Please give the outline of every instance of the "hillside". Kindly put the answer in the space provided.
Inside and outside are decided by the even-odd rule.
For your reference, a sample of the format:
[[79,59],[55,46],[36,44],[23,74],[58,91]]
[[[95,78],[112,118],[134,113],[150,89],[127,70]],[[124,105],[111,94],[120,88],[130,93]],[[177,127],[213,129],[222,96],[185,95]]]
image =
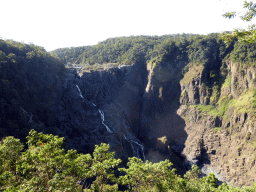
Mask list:
[[45,125],[50,126],[51,117],[50,110],[56,90],[62,83],[64,79],[66,70],[60,59],[47,52],[41,47],[30,44],[30,45],[9,40],[3,41],[5,40],[0,39],[0,98],[0,132],[1,138],[5,136],[12,135],[16,137],[22,138],[22,141],[25,141],[25,137],[29,132],[30,129],[36,127],[42,127],[42,121]]

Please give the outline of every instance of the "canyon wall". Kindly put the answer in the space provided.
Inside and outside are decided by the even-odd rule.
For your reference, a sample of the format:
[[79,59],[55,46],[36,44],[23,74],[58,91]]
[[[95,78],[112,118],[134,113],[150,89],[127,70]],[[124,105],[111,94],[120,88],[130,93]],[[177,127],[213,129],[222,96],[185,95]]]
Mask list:
[[194,74],[189,78],[185,75],[181,82],[181,94],[180,101],[181,105],[177,112],[186,122],[185,130],[188,135],[182,154],[186,157],[186,162],[190,164],[197,164],[201,169],[203,176],[211,172],[221,181],[236,186],[250,186],[255,182],[256,170],[255,162],[256,158],[255,154],[256,146],[256,137],[254,107],[255,87],[254,79],[256,74],[256,67],[241,65],[227,61],[225,63],[227,70],[225,80],[221,85],[218,101],[215,106],[217,108],[211,108],[210,102],[216,97],[212,90],[208,89],[203,85],[202,76],[203,68],[197,66],[191,67],[187,74]]
[[[55,105],[53,109],[57,126],[61,128],[59,135],[65,136],[66,140],[64,144],[66,148],[73,148],[82,153],[92,152],[95,144],[103,142],[109,143],[112,151],[116,151],[116,158],[121,158],[125,163],[128,157],[135,156],[153,162],[158,162],[165,159],[169,159],[173,162],[178,174],[183,175],[194,164],[198,165],[202,172],[201,177],[213,172],[220,181],[237,186],[245,185],[249,186],[253,184],[256,173],[255,160],[256,138],[254,109],[255,83],[256,71],[254,67],[241,65],[226,61],[224,68],[225,75],[217,77],[209,72],[209,67],[205,64],[189,63],[183,60],[177,63],[173,62],[148,63],[150,64],[139,63],[129,66],[121,66],[81,73],[74,71],[69,71],[65,82],[56,97]],[[219,81],[216,83],[209,83],[213,77]],[[220,65],[216,65],[217,71],[221,73]],[[186,72],[183,70],[187,66]]]

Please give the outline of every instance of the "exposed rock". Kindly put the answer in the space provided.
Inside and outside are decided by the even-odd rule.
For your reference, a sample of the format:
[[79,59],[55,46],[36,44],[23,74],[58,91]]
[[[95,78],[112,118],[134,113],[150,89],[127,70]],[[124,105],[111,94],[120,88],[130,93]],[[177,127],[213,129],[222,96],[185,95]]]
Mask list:
[[[179,103],[180,89],[179,80],[181,77],[181,68],[186,64],[176,65],[181,67],[174,67],[173,63],[159,63],[153,68],[148,64],[148,70],[149,74],[148,79],[148,83],[145,92],[143,96],[143,102],[141,114],[141,126],[139,136],[145,145],[149,150],[148,157],[154,162],[158,159],[163,159],[166,157],[173,158],[174,167],[177,168],[177,174],[183,174],[186,170],[181,162],[182,156],[178,157],[184,146],[187,135],[184,129],[185,125],[185,121],[175,112],[179,107]],[[167,139],[167,144],[164,145],[159,143],[159,139],[164,137]],[[157,153],[157,158],[151,158],[149,157],[151,153],[153,154]]]
[[210,100],[210,96],[211,92],[207,89],[206,88],[205,83],[204,85],[202,81],[202,77],[203,69],[204,69],[203,65],[194,65],[190,67],[188,72],[185,74],[183,78],[180,82],[181,90],[180,103],[183,104],[209,104]]
[[[255,121],[250,114],[244,113],[240,114],[235,112],[234,108],[230,107],[227,112],[229,120],[216,116],[212,116],[208,113],[202,111],[190,106],[192,104],[208,104],[203,101],[197,102],[196,103],[194,98],[198,97],[196,92],[191,92],[196,95],[186,96],[181,97],[181,105],[177,112],[186,122],[185,130],[186,130],[188,137],[185,143],[185,147],[182,153],[186,158],[186,163],[188,167],[193,164],[197,164],[201,169],[203,177],[211,172],[221,181],[236,186],[251,186],[255,181],[254,179],[256,175],[255,158],[255,143],[254,139],[256,138]],[[221,88],[221,96],[228,96],[228,99],[237,98],[248,89],[256,87],[251,80],[255,77],[255,69],[251,67],[249,68],[244,67],[243,69],[231,62],[227,62],[228,74],[228,78],[231,77],[230,84],[226,83],[225,87]],[[182,92],[188,91],[195,80],[193,78],[185,86],[181,81]],[[217,128],[215,133],[212,128]],[[222,128],[217,131],[218,127]]]
[[[133,140],[140,144],[140,142],[133,134],[137,134],[139,122],[140,114],[141,97],[145,87],[147,73],[142,64],[134,64],[133,66],[129,66],[110,68],[104,71],[97,71],[84,73],[80,78],[75,71],[70,71],[67,75],[66,81],[56,97],[56,102],[53,111],[55,115],[57,126],[61,128],[61,135],[66,138],[65,147],[68,149],[75,149],[82,153],[91,153],[94,149],[94,145],[104,142],[110,144],[110,151],[116,151],[116,157],[125,160],[130,156],[133,156],[133,152],[129,140]],[[99,109],[101,110],[104,115],[104,124],[102,122],[102,118]],[[109,132],[104,125],[107,125],[111,132]],[[123,138],[125,134],[126,139]]]

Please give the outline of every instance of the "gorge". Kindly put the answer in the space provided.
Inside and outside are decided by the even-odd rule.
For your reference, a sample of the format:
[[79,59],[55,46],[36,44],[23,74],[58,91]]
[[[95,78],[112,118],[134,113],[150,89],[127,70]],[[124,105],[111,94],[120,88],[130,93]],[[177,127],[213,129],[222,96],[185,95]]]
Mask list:
[[[17,135],[22,139],[22,134],[26,135],[29,130],[33,128],[38,131],[58,135],[65,138],[63,145],[65,150],[74,149],[79,153],[93,153],[94,146],[103,143],[109,143],[111,151],[115,151],[116,158],[122,159],[124,166],[127,162],[129,157],[135,157],[155,163],[169,159],[177,170],[177,174],[182,176],[189,170],[193,164],[200,168],[202,178],[212,172],[219,179],[218,184],[225,183],[235,186],[252,186],[256,177],[256,131],[255,127],[256,109],[256,84],[255,45],[244,45],[236,41],[227,47],[215,33],[209,36],[139,37],[109,39],[85,50],[84,54],[74,54],[76,49],[80,51],[84,48],[62,49],[53,51],[54,57],[40,49],[34,50],[26,45],[18,46],[19,51],[13,49],[6,51],[8,46],[3,46],[0,40],[0,49],[5,51],[1,65],[5,65],[6,72],[0,72],[1,104],[0,135]],[[79,68],[67,66],[79,62]],[[42,57],[47,64],[37,58]],[[64,67],[60,60],[65,63]],[[24,57],[28,60],[26,64]],[[22,64],[17,65],[17,61]]]
[[[184,76],[179,72],[185,63],[176,68],[171,67],[172,63],[162,63],[152,69],[150,65],[145,66],[139,62],[131,66],[114,67],[108,69],[77,74],[76,70],[69,70],[66,86],[61,89],[65,91],[65,99],[56,98],[58,101],[62,101],[66,111],[55,112],[54,114],[64,114],[57,117],[65,136],[70,134],[69,144],[70,148],[81,149],[103,142],[109,143],[112,151],[116,151],[117,157],[125,161],[128,157],[133,156],[153,162],[169,159],[173,162],[178,174],[184,174],[194,164],[199,166],[204,176],[211,172],[215,174],[219,181],[229,183],[234,182],[235,186],[250,185],[254,182],[254,177],[250,177],[248,173],[255,175],[255,160],[250,154],[254,154],[256,150],[245,141],[253,140],[255,132],[251,115],[245,114],[237,114],[230,112],[232,118],[228,121],[224,118],[212,115],[198,108],[192,107],[207,102],[207,93],[209,98],[214,94],[204,88],[202,79],[204,67],[196,65],[190,68]],[[227,62],[228,74],[232,79],[241,78],[240,85],[244,86],[249,79],[242,79],[233,63]],[[235,84],[233,79],[228,87],[221,87],[221,97],[231,94]],[[249,78],[254,78],[256,74],[250,69],[246,69]],[[70,136],[76,134],[76,127],[81,127],[77,136]],[[240,151],[236,151],[240,144],[245,143]],[[71,122],[69,126],[65,123],[67,119]],[[213,131],[216,127],[220,129],[217,133]],[[187,77],[191,71],[195,74]],[[255,86],[251,83],[247,88]],[[244,138],[237,142],[236,138]],[[251,138],[247,137],[249,131]],[[240,135],[236,136],[239,130]]]

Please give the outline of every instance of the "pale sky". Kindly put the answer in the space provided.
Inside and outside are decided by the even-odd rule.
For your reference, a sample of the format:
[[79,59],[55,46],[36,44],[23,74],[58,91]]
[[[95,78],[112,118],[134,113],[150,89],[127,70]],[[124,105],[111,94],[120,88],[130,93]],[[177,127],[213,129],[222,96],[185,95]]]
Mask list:
[[89,45],[94,45],[109,38],[114,37],[137,35],[159,35],[183,33],[206,34],[214,32],[230,31],[236,28],[242,28],[247,29],[249,24],[255,23],[255,19],[250,22],[242,21],[238,16],[234,19],[224,19],[221,15],[228,11],[234,11],[241,12],[247,10],[242,8],[244,0],[148,0],[0,0],[0,37],[3,39],[12,39],[19,42],[30,43],[44,47],[48,51],[65,47],[73,47]]

